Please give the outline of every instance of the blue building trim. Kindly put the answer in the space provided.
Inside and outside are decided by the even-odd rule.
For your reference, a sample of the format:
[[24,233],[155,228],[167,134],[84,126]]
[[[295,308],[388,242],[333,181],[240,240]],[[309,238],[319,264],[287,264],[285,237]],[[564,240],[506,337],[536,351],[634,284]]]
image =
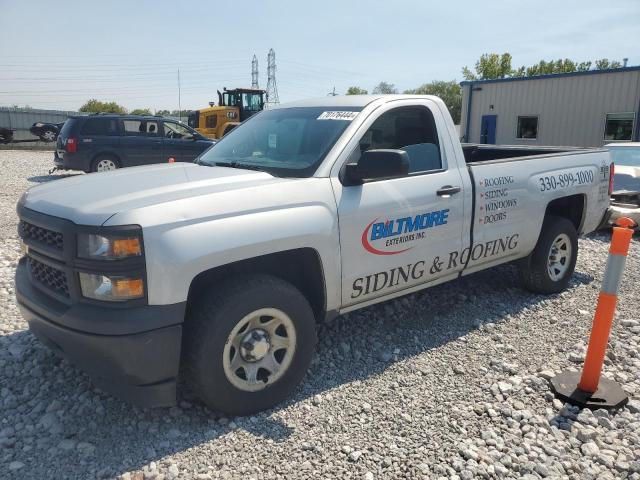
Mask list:
[[623,67],[611,69],[593,70],[565,73],[548,74],[524,77],[518,77],[495,79],[479,80],[461,81],[460,86],[494,83],[499,83],[525,81],[553,78],[562,78],[576,76],[581,76],[602,74],[611,73],[620,73],[634,71],[640,71],[640,66],[633,66],[629,67]]

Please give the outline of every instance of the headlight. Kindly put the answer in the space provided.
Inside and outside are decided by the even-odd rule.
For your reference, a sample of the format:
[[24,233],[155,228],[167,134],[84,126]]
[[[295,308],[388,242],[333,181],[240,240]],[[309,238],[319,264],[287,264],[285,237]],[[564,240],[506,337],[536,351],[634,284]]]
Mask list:
[[78,237],[78,254],[79,258],[112,260],[138,256],[142,256],[142,243],[140,236],[124,236],[120,237],[114,236],[106,236],[95,234],[80,234]]
[[137,278],[114,275],[110,276],[98,274],[81,273],[79,275],[82,295],[87,298],[106,301],[125,301],[144,297],[144,283],[142,278]]

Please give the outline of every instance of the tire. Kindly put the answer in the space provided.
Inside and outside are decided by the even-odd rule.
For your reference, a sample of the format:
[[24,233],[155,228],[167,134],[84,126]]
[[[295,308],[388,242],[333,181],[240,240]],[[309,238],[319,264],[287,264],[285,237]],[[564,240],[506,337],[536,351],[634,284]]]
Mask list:
[[519,263],[519,272],[524,288],[532,292],[547,294],[558,293],[566,289],[574,270],[577,258],[578,251],[577,232],[572,222],[565,218],[554,216],[547,216],[544,220],[539,238],[533,252]]
[[[288,397],[302,380],[310,364],[316,342],[316,330],[314,314],[306,298],[293,285],[274,277],[260,274],[238,276],[220,286],[215,286],[204,292],[188,313],[183,336],[183,370],[186,383],[201,400],[211,409],[234,415],[248,415],[271,407]],[[289,344],[288,348],[278,349],[270,345],[277,342]]]
[[95,172],[110,171],[115,170],[121,167],[119,161],[114,157],[106,155],[101,156],[93,160],[91,167],[91,172]]
[[44,130],[40,136],[40,139],[44,142],[52,142],[56,140],[57,138],[57,132],[53,130]]

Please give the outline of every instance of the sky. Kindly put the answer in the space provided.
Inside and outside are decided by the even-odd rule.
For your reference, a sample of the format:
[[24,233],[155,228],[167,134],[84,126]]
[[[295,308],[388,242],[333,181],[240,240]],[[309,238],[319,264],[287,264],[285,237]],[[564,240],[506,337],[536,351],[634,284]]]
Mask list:
[[[286,0],[203,2],[133,0],[85,1],[0,0],[0,106],[27,105],[37,108],[76,110],[90,98],[121,103],[127,108],[174,109],[197,109],[216,99],[216,89],[251,86],[251,61],[254,54],[259,58],[259,87],[267,87],[267,53],[272,47],[276,54],[276,79],[280,102],[327,95],[334,90],[342,94],[352,84],[370,90],[380,81],[392,82],[401,91],[434,80],[462,80],[461,70],[464,65],[472,67],[483,52],[512,53],[514,67],[533,64],[542,59],[570,58],[577,61],[629,58],[629,65],[640,65],[640,0],[601,0],[459,1],[396,0],[384,2],[353,0],[324,0],[315,2]],[[180,73],[181,92],[178,96],[178,68]]]

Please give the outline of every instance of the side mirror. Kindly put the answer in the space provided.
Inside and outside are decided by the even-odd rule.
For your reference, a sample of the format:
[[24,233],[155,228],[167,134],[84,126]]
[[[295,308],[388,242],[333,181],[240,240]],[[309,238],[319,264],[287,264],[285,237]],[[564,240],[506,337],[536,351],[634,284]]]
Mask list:
[[358,163],[347,164],[345,168],[344,184],[348,186],[363,184],[366,180],[374,180],[378,179],[399,177],[407,175],[409,170],[409,156],[404,150],[384,149],[369,150],[362,153]]

